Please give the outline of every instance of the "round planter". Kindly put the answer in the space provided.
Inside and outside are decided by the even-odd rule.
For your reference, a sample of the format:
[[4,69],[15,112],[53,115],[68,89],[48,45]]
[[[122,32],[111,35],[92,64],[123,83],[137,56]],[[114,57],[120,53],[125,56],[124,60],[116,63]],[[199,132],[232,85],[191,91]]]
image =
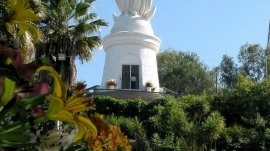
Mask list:
[[109,89],[115,89],[115,86],[111,85],[110,87],[109,85]]

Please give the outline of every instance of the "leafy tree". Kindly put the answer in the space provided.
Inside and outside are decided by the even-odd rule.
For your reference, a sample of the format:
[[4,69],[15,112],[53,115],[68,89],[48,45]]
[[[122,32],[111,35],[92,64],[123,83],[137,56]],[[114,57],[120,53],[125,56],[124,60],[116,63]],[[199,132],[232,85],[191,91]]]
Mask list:
[[211,110],[210,109],[210,102],[206,95],[207,94],[202,94],[204,95],[200,95],[199,97],[191,95],[187,95],[181,98],[181,103],[182,101],[185,105],[185,112],[188,116],[190,121],[194,122],[195,123],[201,123],[201,122],[205,116],[209,114]]
[[218,81],[219,73],[219,69],[220,71],[219,67],[214,67],[210,72],[211,79],[213,79],[213,81],[215,84],[215,89],[217,93],[219,88],[220,87],[219,84],[219,79]]
[[199,94],[205,91],[214,91],[214,81],[211,77],[210,73],[205,65],[200,61],[198,56],[194,53],[177,51],[169,49],[163,52],[159,53],[157,57],[158,67],[158,72],[161,86],[163,86],[175,91],[183,95],[186,94]]
[[[206,140],[204,141],[210,144],[210,148],[214,147],[213,146],[213,142],[215,142],[223,133],[224,128],[225,130],[225,125],[224,118],[219,112],[215,111],[216,112],[212,112],[203,122],[201,126],[201,131],[200,133],[204,135],[198,135],[200,136],[204,136],[199,139],[201,140]],[[215,151],[216,149],[216,144],[215,146]]]
[[238,59],[241,64],[240,69],[242,73],[243,74],[251,78],[256,81],[257,81],[261,80],[264,76],[265,70],[265,50],[258,44],[250,44],[246,43],[246,44],[242,46],[240,50],[238,55]]
[[270,110],[269,112],[270,80],[265,80],[261,82],[256,82],[250,78],[242,76],[239,76],[236,86],[233,90],[220,92],[212,101],[212,106],[213,110],[218,110],[224,117],[227,125],[223,139],[219,140],[218,147],[221,150],[226,148],[226,150],[269,150],[269,137],[268,128],[270,125],[269,120]]
[[265,51],[265,69],[266,67],[265,72],[265,77],[266,79],[269,78],[270,70],[270,46],[268,46],[268,47]]
[[[93,4],[94,0],[52,0],[48,1],[46,0],[42,0],[44,5],[47,10],[47,16],[41,25],[42,29],[44,33],[44,41],[37,46],[41,50],[37,57],[43,56],[43,55],[47,56],[56,57],[55,67],[57,71],[61,74],[62,79],[66,82],[70,83],[74,80],[75,68],[75,57],[77,56],[82,62],[86,61],[90,61],[91,57],[92,51],[96,48],[101,44],[101,40],[98,35],[100,27],[108,25],[101,19],[98,19],[96,14],[90,11],[89,9]],[[58,55],[62,53],[66,55],[66,59],[63,61],[59,60]]]
[[238,74],[238,70],[237,66],[234,62],[232,57],[230,57],[227,55],[223,55],[222,60],[220,66],[220,80],[222,84],[226,87],[231,88],[235,87],[237,80]]

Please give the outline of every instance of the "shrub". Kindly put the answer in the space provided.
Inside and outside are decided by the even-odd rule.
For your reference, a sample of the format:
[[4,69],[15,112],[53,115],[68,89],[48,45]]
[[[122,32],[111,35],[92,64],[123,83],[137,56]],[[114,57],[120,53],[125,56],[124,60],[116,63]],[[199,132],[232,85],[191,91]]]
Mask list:
[[106,117],[106,121],[107,121],[112,124],[115,125],[119,126],[121,129],[128,137],[129,138],[134,140],[133,147],[131,147],[135,150],[144,150],[142,151],[150,150],[149,143],[146,136],[145,130],[143,127],[142,123],[136,118],[128,118],[121,116],[116,116],[112,115]]
[[132,117],[139,116],[140,113],[142,108],[146,105],[146,104],[147,103],[140,99],[130,100],[131,99],[126,100],[116,99],[112,97],[106,96],[97,96],[93,98],[96,105],[96,112],[101,113],[107,115],[111,115],[111,114],[119,116]]

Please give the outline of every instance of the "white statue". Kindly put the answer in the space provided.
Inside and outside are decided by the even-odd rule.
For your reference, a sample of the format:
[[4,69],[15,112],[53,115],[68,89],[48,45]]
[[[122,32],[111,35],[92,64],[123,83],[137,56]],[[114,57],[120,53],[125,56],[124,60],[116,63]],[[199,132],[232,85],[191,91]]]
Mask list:
[[146,19],[146,20],[150,20],[153,16],[156,10],[156,8],[154,7],[152,7],[152,0],[116,0],[117,5],[119,10],[120,10],[122,16],[123,15],[131,15],[133,16],[138,15]]

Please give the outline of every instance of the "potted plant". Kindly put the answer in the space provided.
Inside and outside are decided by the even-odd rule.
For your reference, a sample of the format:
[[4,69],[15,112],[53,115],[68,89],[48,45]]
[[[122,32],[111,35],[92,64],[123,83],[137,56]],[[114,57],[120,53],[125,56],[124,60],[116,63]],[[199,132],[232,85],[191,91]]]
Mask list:
[[115,88],[117,84],[115,80],[113,79],[109,79],[111,80],[108,80],[106,84],[107,88],[112,89],[114,89]]
[[153,86],[153,83],[149,81],[148,82],[147,81],[145,85],[146,87],[146,91],[149,92],[150,92]]

